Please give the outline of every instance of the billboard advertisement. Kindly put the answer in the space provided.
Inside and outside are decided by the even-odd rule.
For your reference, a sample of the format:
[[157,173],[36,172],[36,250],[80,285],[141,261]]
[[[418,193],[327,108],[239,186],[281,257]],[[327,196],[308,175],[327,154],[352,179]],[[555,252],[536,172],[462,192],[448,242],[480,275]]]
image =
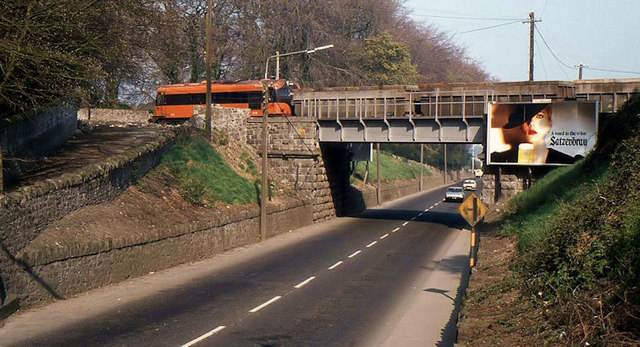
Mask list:
[[553,166],[569,165],[582,158],[595,147],[596,141],[598,120],[597,105],[595,101],[559,101],[555,102],[505,103],[489,103],[487,146],[487,164],[494,165]]

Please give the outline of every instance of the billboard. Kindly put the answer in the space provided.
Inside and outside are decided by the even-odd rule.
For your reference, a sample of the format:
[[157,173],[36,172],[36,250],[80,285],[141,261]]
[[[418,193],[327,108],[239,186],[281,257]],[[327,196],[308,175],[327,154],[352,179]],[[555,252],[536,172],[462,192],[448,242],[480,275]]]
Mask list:
[[596,101],[557,101],[555,102],[506,103],[489,103],[487,146],[487,164],[494,165],[553,166],[569,165],[582,158],[595,147],[596,142],[598,118]]

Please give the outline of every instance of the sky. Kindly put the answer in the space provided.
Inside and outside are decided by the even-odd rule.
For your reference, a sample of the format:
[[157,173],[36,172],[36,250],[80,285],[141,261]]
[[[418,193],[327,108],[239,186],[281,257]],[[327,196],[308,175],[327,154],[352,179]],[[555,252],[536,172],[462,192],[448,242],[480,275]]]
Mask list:
[[454,43],[466,49],[468,56],[480,64],[492,77],[502,81],[527,81],[529,76],[529,24],[521,21],[529,21],[529,12],[534,12],[537,22],[534,43],[534,80],[578,80],[578,64],[583,64],[583,79],[618,78],[640,78],[640,0],[407,0],[404,6],[412,12],[411,17],[419,23],[430,25],[449,35]]

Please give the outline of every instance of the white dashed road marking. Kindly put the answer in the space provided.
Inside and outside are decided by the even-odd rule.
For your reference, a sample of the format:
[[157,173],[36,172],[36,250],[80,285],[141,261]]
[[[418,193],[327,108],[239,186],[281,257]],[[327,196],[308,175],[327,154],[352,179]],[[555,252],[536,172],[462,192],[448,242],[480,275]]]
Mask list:
[[343,263],[343,261],[339,261],[333,265],[332,266],[328,268],[328,270],[332,270],[334,269]]
[[405,222],[401,225],[404,226],[405,226],[410,222],[406,221],[408,222]]
[[282,297],[280,296],[276,296],[268,301],[256,307],[249,311],[250,313],[254,313],[260,310],[278,300]]
[[396,228],[392,231],[393,233],[397,232],[400,228],[398,227]]
[[389,236],[389,234],[388,233],[383,235],[379,238],[382,239],[383,239]]
[[374,241],[372,242],[366,246],[367,248],[371,247],[377,243],[377,241]]
[[217,333],[225,328],[227,326],[219,326],[204,335],[203,335],[181,346],[182,347],[188,347],[193,345]]
[[361,250],[359,250],[350,255],[349,256],[348,258],[352,258],[356,256],[361,253]]
[[313,276],[300,283],[295,286],[296,289],[299,289],[303,287],[310,282],[316,278],[317,277]]

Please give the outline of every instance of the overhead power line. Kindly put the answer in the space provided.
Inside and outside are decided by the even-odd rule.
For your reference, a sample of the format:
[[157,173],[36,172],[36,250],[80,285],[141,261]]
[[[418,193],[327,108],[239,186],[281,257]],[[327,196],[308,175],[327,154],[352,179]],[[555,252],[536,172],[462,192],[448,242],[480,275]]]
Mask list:
[[629,74],[633,74],[640,75],[640,72],[633,71],[615,70],[606,69],[583,66],[584,69],[588,69],[592,70],[608,72],[620,73]]
[[556,60],[562,65],[568,68],[573,69],[575,68],[565,63],[557,57],[557,56],[553,51],[546,41],[544,37],[538,29],[539,28],[535,27],[535,30],[538,34],[549,51]]
[[517,18],[495,17],[476,17],[454,16],[447,16],[437,15],[419,14],[415,14],[414,12],[413,16],[433,18],[449,19],[470,20],[475,20],[498,21],[505,21],[520,20]]
[[456,34],[464,34],[478,31],[490,29],[498,27],[504,26],[521,22],[521,19],[514,21],[486,27],[479,28],[462,32]]
[[[551,48],[547,43],[544,37],[541,33],[536,27],[535,29],[538,34],[549,51],[559,64],[570,69],[579,69],[579,66],[571,66],[565,63],[559,59]],[[591,70],[607,72],[618,73],[629,74],[640,75],[640,72],[636,71],[619,70],[613,69],[608,69],[592,67],[580,64],[583,69],[587,69]]]

